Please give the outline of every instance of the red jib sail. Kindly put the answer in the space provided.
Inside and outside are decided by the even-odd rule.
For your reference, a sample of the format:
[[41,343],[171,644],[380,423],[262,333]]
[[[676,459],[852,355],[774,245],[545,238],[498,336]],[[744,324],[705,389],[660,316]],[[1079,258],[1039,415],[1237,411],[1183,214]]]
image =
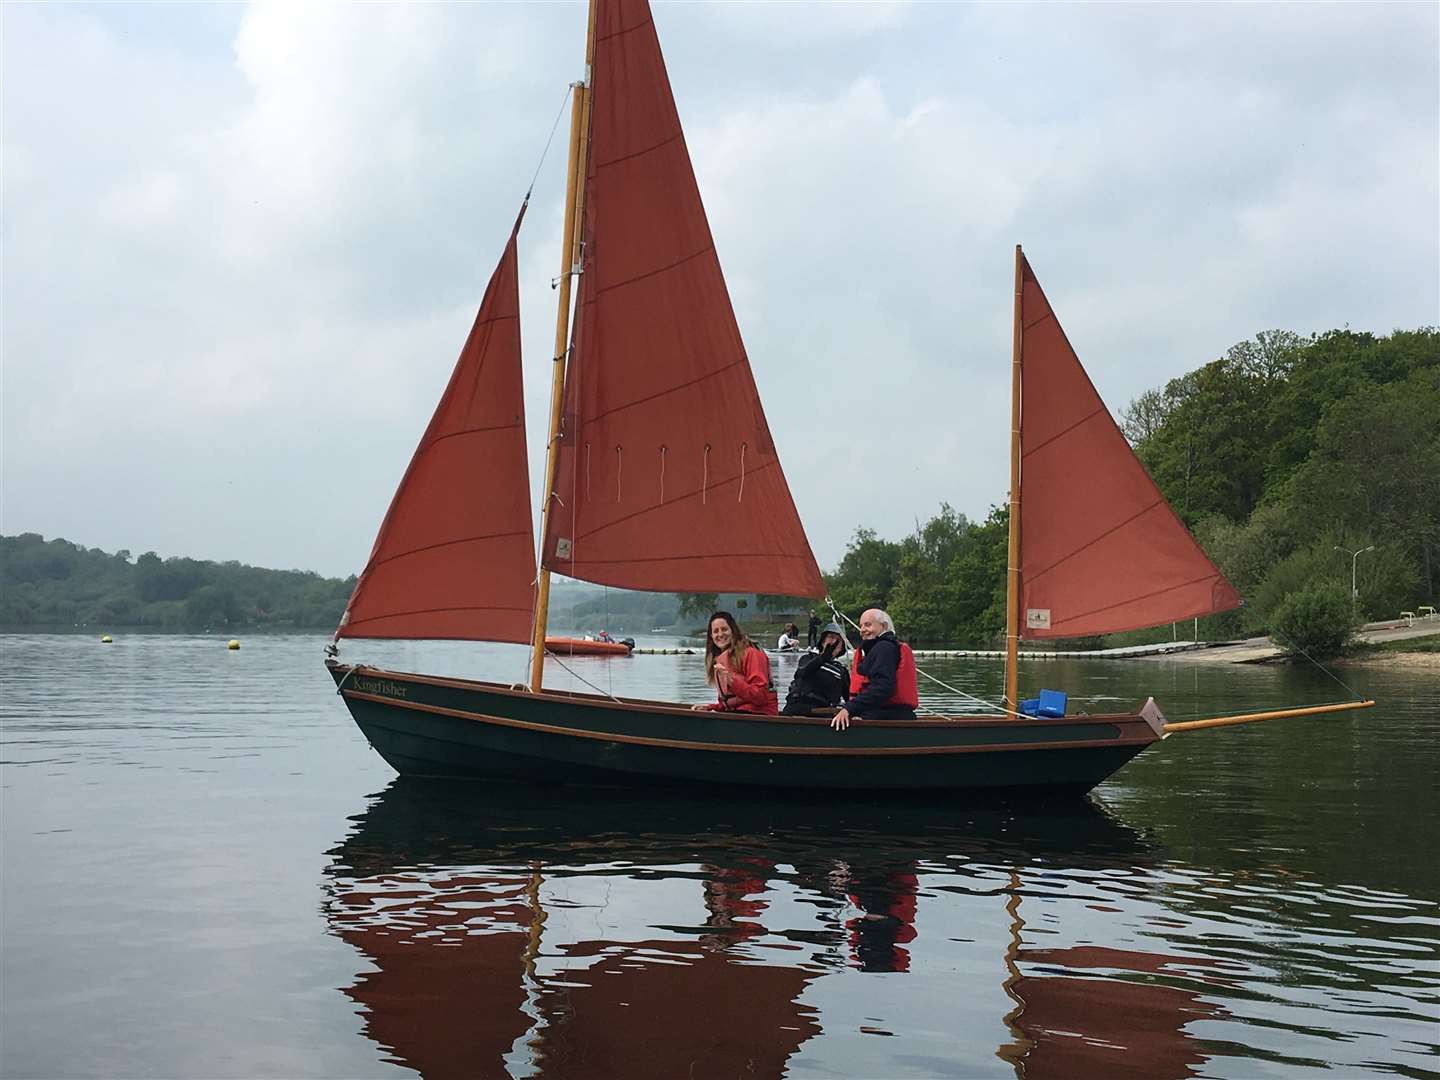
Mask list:
[[600,0],[596,7],[591,136],[585,194],[583,274],[566,384],[555,488],[541,562],[553,571],[598,583],[645,590],[693,592],[741,591],[817,597],[826,593],[777,457],[733,312],[678,118],[648,3],[643,0]]
[[478,314],[443,395],[391,503],[337,633],[341,637],[400,638],[447,638],[529,643],[535,571],[524,423],[516,247],[519,217],[486,291]]
[[1070,637],[1125,631],[1239,607],[1241,598],[1191,536],[1131,450],[1072,349],[1031,268],[1022,258],[1021,333],[1021,635],[1026,638]]

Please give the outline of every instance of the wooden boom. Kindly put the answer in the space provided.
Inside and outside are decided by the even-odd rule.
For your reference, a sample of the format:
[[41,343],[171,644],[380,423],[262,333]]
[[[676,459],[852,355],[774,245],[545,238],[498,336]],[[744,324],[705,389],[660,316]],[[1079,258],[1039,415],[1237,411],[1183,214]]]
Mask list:
[[1324,705],[1275,710],[1232,716],[1177,722],[1165,723],[1163,731],[1167,734],[1175,732],[1256,722],[1267,720],[1330,713],[1372,707],[1376,704],[1372,698],[1363,700]]

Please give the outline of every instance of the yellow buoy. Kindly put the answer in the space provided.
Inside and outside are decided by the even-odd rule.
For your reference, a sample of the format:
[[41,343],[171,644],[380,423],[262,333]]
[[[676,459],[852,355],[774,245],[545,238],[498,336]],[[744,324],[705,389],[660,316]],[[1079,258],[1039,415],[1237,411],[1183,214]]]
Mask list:
[[109,635],[103,635],[100,639],[100,643],[112,643],[112,637]]
[[240,647],[240,642],[236,639],[231,639],[228,643],[228,649],[233,650],[238,650]]

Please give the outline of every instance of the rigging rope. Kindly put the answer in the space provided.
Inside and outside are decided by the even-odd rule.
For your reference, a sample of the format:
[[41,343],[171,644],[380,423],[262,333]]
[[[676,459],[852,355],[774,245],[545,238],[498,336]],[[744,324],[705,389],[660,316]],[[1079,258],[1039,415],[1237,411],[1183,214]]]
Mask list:
[[[1271,630],[1268,635],[1272,641],[1301,655],[1312,665],[1334,681],[1351,696],[1350,701],[1364,701],[1365,696],[1343,681],[1336,674],[1294,642],[1275,631]],[[1253,711],[1253,706],[1246,706],[1239,709],[1226,712],[1217,712],[1212,709],[1202,709],[1176,718],[1176,722],[1181,722],[1198,717],[1222,717],[1248,714]],[[1321,703],[1326,705],[1344,703]]]
[[574,83],[566,86],[566,91],[559,110],[556,115],[555,119],[529,186],[525,195],[525,201],[528,203],[534,187],[554,139],[555,134],[558,129],[558,125],[573,91]]
[[[1349,693],[1356,700],[1362,700],[1364,696],[1358,693],[1322,664],[1311,656],[1302,648],[1293,642],[1287,640],[1280,643],[1298,652]],[[1279,640],[1281,636],[1272,630],[1269,634],[1272,640]]]
[[568,667],[556,653],[547,649],[545,654],[556,661],[570,675],[603,696],[607,697],[619,704],[623,704],[619,698],[614,695],[603,690]]

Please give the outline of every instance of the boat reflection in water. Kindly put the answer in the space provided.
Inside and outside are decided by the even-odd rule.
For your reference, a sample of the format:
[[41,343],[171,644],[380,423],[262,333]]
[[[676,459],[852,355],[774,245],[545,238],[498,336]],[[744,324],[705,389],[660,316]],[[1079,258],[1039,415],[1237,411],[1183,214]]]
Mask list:
[[[957,812],[943,825],[934,807],[800,802],[659,801],[607,793],[552,796],[543,806],[520,808],[511,792],[398,780],[358,817],[327,871],[326,915],[333,932],[364,954],[369,964],[344,991],[360,1008],[367,1035],[395,1062],[427,1076],[720,1077],[783,1075],[803,1052],[837,1075],[952,1073],[1052,1077],[1085,1075],[1188,1076],[1206,1059],[1185,1026],[1219,1011],[1199,992],[1209,960],[1063,942],[1055,908],[1117,911],[1084,883],[1131,875],[1149,856],[1143,839],[1088,803],[1032,816],[994,808]],[[910,974],[904,983],[870,980],[867,973]]]

